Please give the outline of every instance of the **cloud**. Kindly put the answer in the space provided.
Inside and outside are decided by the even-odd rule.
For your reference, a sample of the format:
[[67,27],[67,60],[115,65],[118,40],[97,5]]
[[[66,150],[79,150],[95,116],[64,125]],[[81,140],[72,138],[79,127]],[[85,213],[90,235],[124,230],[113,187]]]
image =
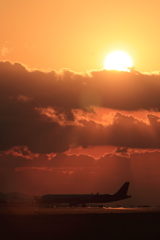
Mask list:
[[31,152],[29,150],[26,146],[20,146],[18,147],[16,146],[14,147],[4,153],[7,154],[12,154],[13,156],[22,157],[28,159],[33,159],[35,157],[39,157],[39,156],[38,154],[34,154]]
[[[91,71],[85,74],[81,74],[65,69],[61,72],[54,71],[50,72],[33,71],[29,70],[19,63],[0,62],[0,124],[1,128],[0,143],[0,151],[5,152],[9,150],[16,152],[14,147],[21,147],[21,151],[19,150],[16,154],[28,155],[35,154],[63,153],[73,147],[83,147],[108,145],[126,148],[160,148],[160,118],[152,114],[148,114],[148,124],[133,117],[132,115],[128,116],[120,113],[120,110],[138,110],[143,109],[160,111],[160,75],[147,75],[135,72],[121,72],[101,70],[99,71]],[[90,119],[78,117],[80,110],[84,115],[88,113],[92,114],[95,113],[95,107],[99,107],[115,109],[117,113],[113,117],[112,121],[107,124]],[[22,147],[26,147],[26,153],[22,152]]]
[[147,75],[135,72],[123,72],[102,70],[100,71],[91,71],[85,74],[78,74],[66,69],[59,73],[54,71],[50,72],[32,71],[28,71],[25,67],[18,63],[11,64],[10,62],[0,62],[0,74],[1,78],[0,85],[0,92],[3,96],[15,98],[21,97],[25,97],[30,100],[30,104],[35,107],[40,108],[46,108],[50,107],[59,113],[64,113],[68,118],[73,120],[72,109],[81,109],[84,111],[90,111],[93,106],[100,106],[105,108],[109,108],[123,110],[135,110],[144,109],[149,110],[151,109],[160,110],[160,98],[159,94],[160,86],[160,75]]
[[118,156],[129,158],[130,158],[130,151],[125,147],[118,147],[115,151],[114,153]]
[[[25,121],[25,123],[18,121],[18,120],[13,123],[11,122],[3,122],[3,126],[1,138],[1,150],[7,154],[13,152],[13,155],[21,154],[22,155],[32,158],[34,156],[33,153],[45,154],[54,153],[59,153],[67,151],[69,148],[82,146],[80,147],[86,148],[92,146],[102,146],[106,145],[117,146],[118,148],[116,152],[120,154],[127,154],[127,148],[150,148],[156,149],[160,148],[160,124],[159,119],[155,116],[151,115],[147,116],[150,122],[149,125],[142,121],[139,121],[132,116],[128,116],[117,113],[114,117],[112,124],[105,126],[101,124],[94,121],[81,121],[81,125],[77,126],[71,125],[62,126],[55,122],[47,122],[45,119],[40,121],[30,120]],[[14,146],[20,146],[18,148]],[[24,150],[24,145],[26,147]]]

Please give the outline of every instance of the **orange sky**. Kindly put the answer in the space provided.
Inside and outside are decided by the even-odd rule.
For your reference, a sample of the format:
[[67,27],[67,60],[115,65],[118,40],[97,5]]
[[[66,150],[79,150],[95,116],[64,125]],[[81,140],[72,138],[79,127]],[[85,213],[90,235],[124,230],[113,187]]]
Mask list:
[[159,23],[160,19],[159,14],[160,2],[157,0],[153,1],[133,1],[123,0],[119,1],[115,0],[110,1],[96,0],[81,1],[83,0],[53,1],[49,0],[43,1],[35,0],[31,1],[23,0],[0,0],[0,19],[1,23],[0,28],[1,35],[0,44],[0,60],[4,60],[17,61],[27,65],[31,68],[46,69],[53,69],[58,70],[62,68],[69,68],[74,71],[83,72],[93,69],[99,69],[103,68],[104,59],[109,52],[116,50],[123,50],[130,54],[133,60],[133,64],[137,70],[142,72],[159,71],[159,38],[160,40]]
[[[108,192],[116,189],[126,181],[131,181],[130,192],[133,197],[128,204],[152,204],[159,205],[160,199],[160,178],[160,75],[152,72],[160,70],[159,41],[160,37],[159,26],[159,18],[160,1],[143,1],[91,0],[85,1],[81,0],[56,1],[28,0],[0,0],[0,31],[1,35],[0,42],[0,124],[1,128],[0,141],[0,192],[21,191],[32,194],[57,193],[73,193]],[[107,71],[103,69],[105,58],[111,51],[120,50],[127,52],[132,58],[135,71],[127,72]],[[148,71],[148,75],[143,73]]]

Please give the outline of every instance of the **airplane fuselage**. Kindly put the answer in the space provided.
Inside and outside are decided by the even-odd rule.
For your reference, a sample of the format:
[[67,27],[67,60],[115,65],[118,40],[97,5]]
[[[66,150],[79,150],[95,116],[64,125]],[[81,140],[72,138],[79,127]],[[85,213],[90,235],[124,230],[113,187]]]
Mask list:
[[76,205],[86,203],[103,203],[112,202],[129,198],[131,196],[127,196],[127,195],[122,197],[120,196],[105,194],[84,194],[48,194],[50,195],[45,195],[43,196],[39,199],[41,203],[47,204],[56,203],[68,203],[71,205]]

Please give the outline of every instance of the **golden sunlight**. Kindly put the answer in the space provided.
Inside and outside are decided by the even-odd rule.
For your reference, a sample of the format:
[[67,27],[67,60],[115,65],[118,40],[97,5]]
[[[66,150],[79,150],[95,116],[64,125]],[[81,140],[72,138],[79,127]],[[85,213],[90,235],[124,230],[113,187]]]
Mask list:
[[130,71],[130,68],[132,68],[132,60],[130,56],[126,53],[122,51],[115,51],[111,53],[106,57],[104,64],[105,69],[107,70],[111,70],[126,71]]

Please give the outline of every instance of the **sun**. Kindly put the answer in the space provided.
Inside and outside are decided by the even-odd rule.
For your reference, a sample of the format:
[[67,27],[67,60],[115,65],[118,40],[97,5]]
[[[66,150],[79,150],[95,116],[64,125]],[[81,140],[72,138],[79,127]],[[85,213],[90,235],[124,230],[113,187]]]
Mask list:
[[130,67],[131,69],[132,67],[133,66],[131,57],[126,53],[122,51],[113,51],[115,52],[111,52],[106,58],[104,64],[105,69],[107,70],[111,70],[126,71],[130,71]]

